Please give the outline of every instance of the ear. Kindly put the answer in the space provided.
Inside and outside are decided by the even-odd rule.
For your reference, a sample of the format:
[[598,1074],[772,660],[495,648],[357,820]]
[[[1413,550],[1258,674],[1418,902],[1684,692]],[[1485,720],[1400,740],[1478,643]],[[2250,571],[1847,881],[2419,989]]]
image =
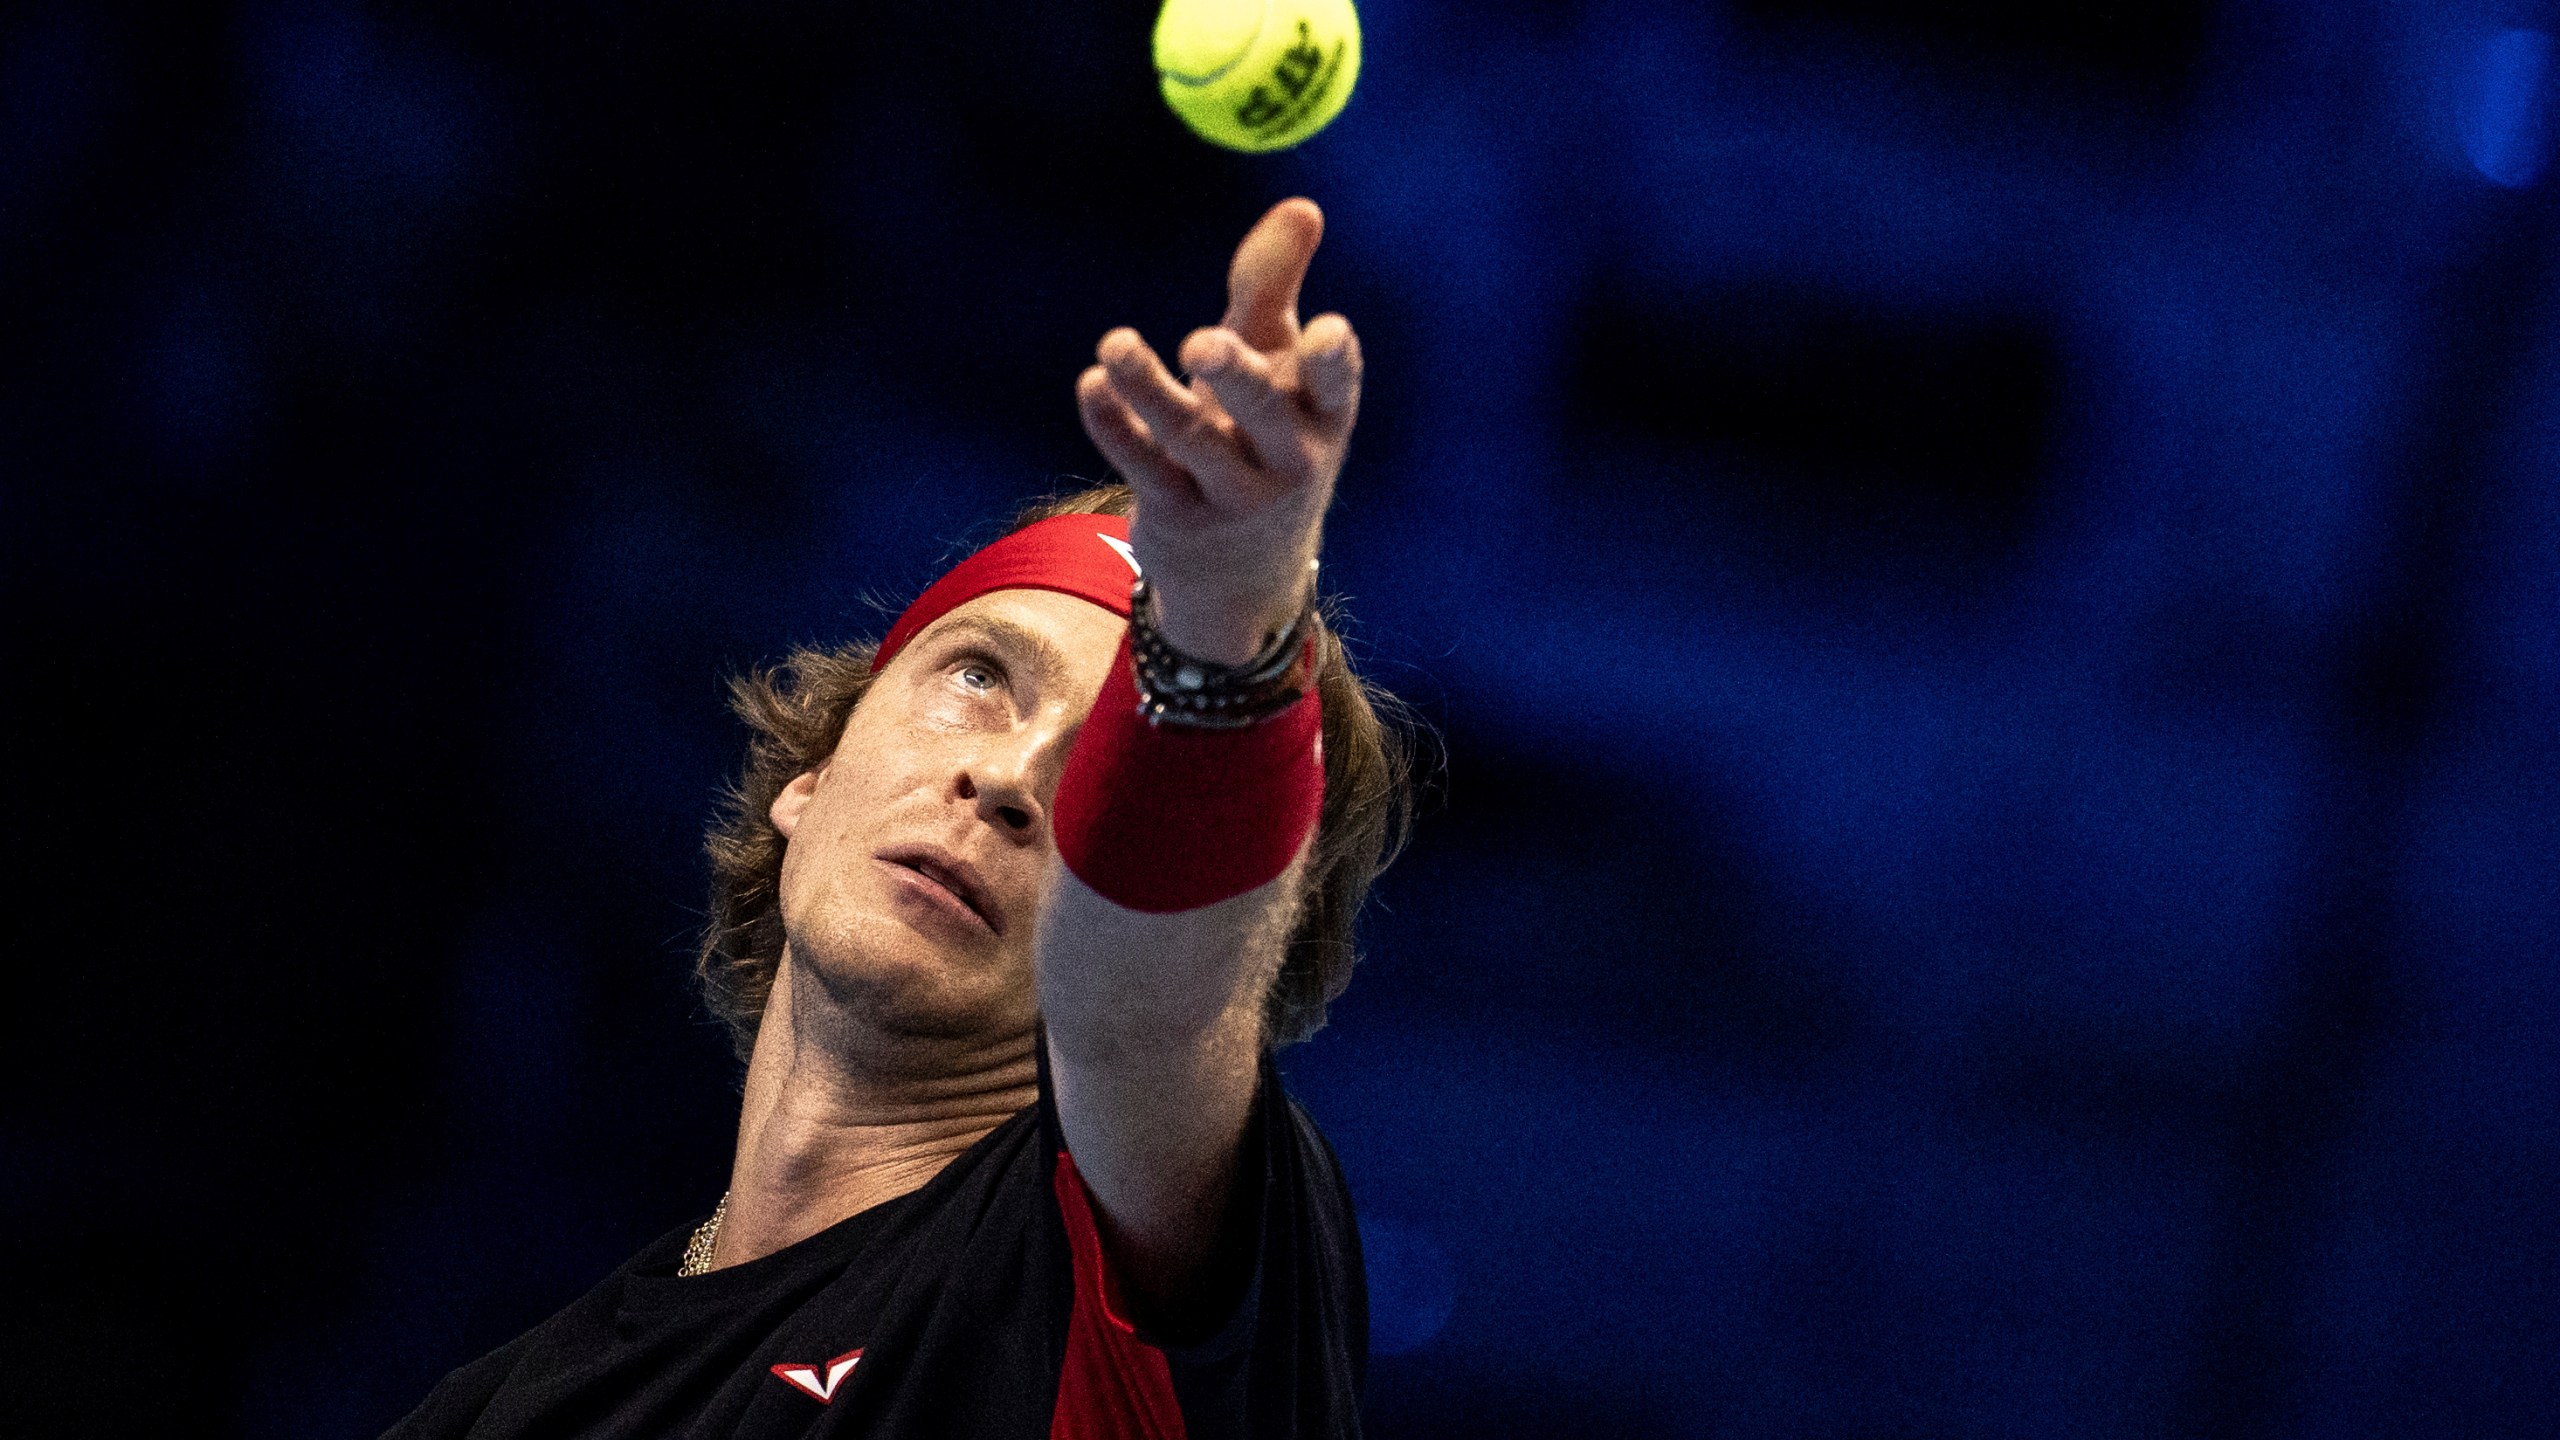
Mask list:
[[796,777],[785,786],[772,802],[768,814],[775,827],[787,840],[793,836],[802,814],[812,800],[826,766],[822,765]]

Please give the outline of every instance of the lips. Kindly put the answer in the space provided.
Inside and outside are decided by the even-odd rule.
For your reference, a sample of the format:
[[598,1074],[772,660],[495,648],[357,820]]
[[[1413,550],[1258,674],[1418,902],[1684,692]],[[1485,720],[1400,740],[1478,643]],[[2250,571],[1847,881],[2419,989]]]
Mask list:
[[998,911],[983,880],[967,862],[938,847],[912,845],[881,852],[876,858],[915,872],[950,894],[977,917],[990,931],[1001,934],[1004,928]]

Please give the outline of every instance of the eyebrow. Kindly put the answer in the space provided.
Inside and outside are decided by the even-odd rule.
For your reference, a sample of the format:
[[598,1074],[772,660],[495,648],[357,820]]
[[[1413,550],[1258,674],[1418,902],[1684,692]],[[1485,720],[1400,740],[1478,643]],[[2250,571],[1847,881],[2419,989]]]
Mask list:
[[1071,668],[1065,654],[1054,641],[1034,629],[1003,618],[978,615],[953,616],[933,627],[932,636],[938,644],[957,636],[972,635],[996,648],[1027,656],[1034,677],[1044,688],[1061,683]]

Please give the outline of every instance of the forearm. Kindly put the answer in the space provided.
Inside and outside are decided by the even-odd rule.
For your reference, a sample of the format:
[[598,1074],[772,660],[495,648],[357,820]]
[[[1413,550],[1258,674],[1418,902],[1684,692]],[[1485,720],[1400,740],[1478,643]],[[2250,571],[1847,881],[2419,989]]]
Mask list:
[[1195,1048],[1202,1039],[1248,1015],[1258,1045],[1261,999],[1281,964],[1296,918],[1303,853],[1279,877],[1248,892],[1199,908],[1168,913],[1145,913],[1107,900],[1061,864],[1055,867],[1042,919],[1036,972],[1041,1008],[1055,1046],[1093,1064],[1119,1056],[1134,1060],[1159,1050]]
[[1210,729],[1138,719],[1139,690],[1125,647],[1075,742],[1053,808],[1058,860],[1044,898],[1035,968],[1065,1138],[1101,1215],[1112,1250],[1142,1297],[1174,1297],[1214,1247],[1233,1176],[1233,1156],[1248,1121],[1264,1041],[1263,998],[1280,968],[1299,914],[1302,874],[1321,807],[1320,699],[1304,693],[1271,717],[1241,729]]
[[1154,915],[1116,905],[1058,866],[1045,907],[1037,974],[1063,1136],[1093,1197],[1122,1278],[1151,1314],[1182,1297],[1215,1247],[1230,1199],[1236,1149],[1248,1122],[1263,1043],[1262,999],[1282,960],[1294,922],[1301,861],[1265,886],[1208,907]]

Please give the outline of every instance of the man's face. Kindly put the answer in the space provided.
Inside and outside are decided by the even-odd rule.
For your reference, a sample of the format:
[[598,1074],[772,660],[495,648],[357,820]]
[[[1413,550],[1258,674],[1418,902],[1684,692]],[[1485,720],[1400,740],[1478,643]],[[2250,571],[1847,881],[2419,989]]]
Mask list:
[[1035,917],[1053,846],[1049,811],[1072,738],[1100,690],[1125,628],[1119,617],[1086,601],[1045,590],[999,590],[972,600],[939,619],[901,649],[855,709],[830,759],[783,790],[770,814],[788,842],[779,885],[790,967],[821,987],[837,1012],[883,1034],[958,1037],[1027,1031],[1036,1011],[1031,972]]

